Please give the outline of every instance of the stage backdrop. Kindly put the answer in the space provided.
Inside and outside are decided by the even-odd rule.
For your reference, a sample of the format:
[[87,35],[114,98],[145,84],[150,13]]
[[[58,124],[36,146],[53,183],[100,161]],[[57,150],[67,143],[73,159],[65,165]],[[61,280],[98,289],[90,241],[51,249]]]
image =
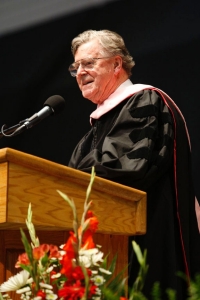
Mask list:
[[193,160],[193,171],[196,193],[200,200],[199,170],[200,166],[200,137],[199,133],[200,125],[199,113],[200,109],[200,25],[200,7],[199,0],[187,1],[142,1],[124,0],[122,1],[113,1],[79,11],[74,11],[70,14],[64,14],[60,17],[24,28],[2,34],[0,41],[0,97],[1,101],[0,118],[0,128],[4,123],[9,127],[15,125],[20,121],[30,117],[41,109],[47,98],[57,94],[62,96],[66,101],[66,108],[61,114],[44,120],[36,126],[17,136],[8,138],[4,137],[0,139],[0,148],[9,147],[57,162],[62,164],[67,165],[71,154],[77,142],[90,129],[89,115],[96,107],[87,100],[82,98],[75,79],[70,76],[67,68],[73,59],[70,49],[71,40],[79,33],[88,29],[111,29],[122,35],[136,63],[131,80],[135,83],[151,84],[162,89],[172,97],[184,114],[191,136]]

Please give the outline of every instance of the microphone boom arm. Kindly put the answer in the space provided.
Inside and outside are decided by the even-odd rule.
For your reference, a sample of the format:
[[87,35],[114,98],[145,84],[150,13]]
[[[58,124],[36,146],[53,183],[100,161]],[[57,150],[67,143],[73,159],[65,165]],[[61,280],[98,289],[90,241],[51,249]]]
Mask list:
[[5,128],[8,126],[5,124],[2,126],[0,134],[0,138],[4,137],[3,136],[7,137],[11,137],[16,135],[22,132],[26,129],[28,129],[32,127],[37,124],[45,118],[49,116],[54,114],[55,115],[59,113],[64,109],[65,105],[65,101],[62,97],[58,95],[55,95],[50,97],[45,101],[44,106],[38,113],[36,113],[29,118],[19,122],[18,124],[13,126],[9,128]]
[[6,126],[6,124],[5,124],[1,127],[0,138],[0,140],[3,136],[7,137],[11,137],[15,135],[16,134],[21,133],[19,132],[18,132],[21,126],[22,128],[23,124],[26,120],[22,120],[24,121],[20,121],[19,124],[17,124],[9,128],[5,128]]

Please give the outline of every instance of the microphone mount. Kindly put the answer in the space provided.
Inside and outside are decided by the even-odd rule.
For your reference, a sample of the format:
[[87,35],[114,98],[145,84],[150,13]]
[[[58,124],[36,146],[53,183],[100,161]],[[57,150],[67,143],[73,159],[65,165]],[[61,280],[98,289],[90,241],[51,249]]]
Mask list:
[[5,128],[8,126],[5,124],[1,127],[0,138],[0,140],[3,136],[8,137],[12,137],[20,133],[22,131],[19,131],[22,126],[24,126],[24,122],[27,120],[22,120],[24,121],[20,121],[19,124],[13,126],[8,128]]
[[62,97],[58,95],[54,95],[54,96],[49,97],[45,102],[42,109],[37,113],[36,113],[29,118],[19,122],[18,124],[13,126],[9,128],[5,128],[8,127],[4,124],[1,129],[0,136],[1,139],[3,136],[8,137],[12,137],[22,132],[26,129],[28,129],[32,127],[41,121],[45,118],[51,115],[55,115],[59,113],[64,109],[65,105],[65,101]]

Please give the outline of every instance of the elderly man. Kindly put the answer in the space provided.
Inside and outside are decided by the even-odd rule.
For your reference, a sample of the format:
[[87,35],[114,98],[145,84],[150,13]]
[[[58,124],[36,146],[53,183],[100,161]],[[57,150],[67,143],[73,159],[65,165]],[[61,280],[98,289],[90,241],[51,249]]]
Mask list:
[[[152,86],[139,84],[134,84],[130,81],[131,71],[135,63],[128,51],[121,36],[114,32],[107,30],[88,30],[78,35],[72,42],[72,50],[74,61],[69,68],[71,75],[75,77],[83,96],[97,105],[96,110],[90,115],[91,129],[77,145],[72,155],[69,166],[89,173],[93,165],[97,175],[147,192],[147,234],[135,237],[135,239],[142,249],[146,248],[149,269],[144,290],[145,295],[149,297],[154,281],[160,282],[163,291],[170,287],[177,291],[178,299],[185,299],[187,286],[183,280],[176,276],[176,271],[183,271],[187,276],[188,280],[200,271],[200,240],[196,220],[190,168],[190,142],[184,119],[180,111],[170,97],[162,91]],[[133,283],[138,270],[136,259],[130,250],[129,284]]]

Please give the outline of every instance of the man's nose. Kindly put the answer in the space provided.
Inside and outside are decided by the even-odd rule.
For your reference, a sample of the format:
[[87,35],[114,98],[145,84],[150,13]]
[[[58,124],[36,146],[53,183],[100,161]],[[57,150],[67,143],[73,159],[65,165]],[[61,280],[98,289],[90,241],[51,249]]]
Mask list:
[[81,74],[85,74],[86,72],[84,65],[80,64],[77,70],[77,75]]

